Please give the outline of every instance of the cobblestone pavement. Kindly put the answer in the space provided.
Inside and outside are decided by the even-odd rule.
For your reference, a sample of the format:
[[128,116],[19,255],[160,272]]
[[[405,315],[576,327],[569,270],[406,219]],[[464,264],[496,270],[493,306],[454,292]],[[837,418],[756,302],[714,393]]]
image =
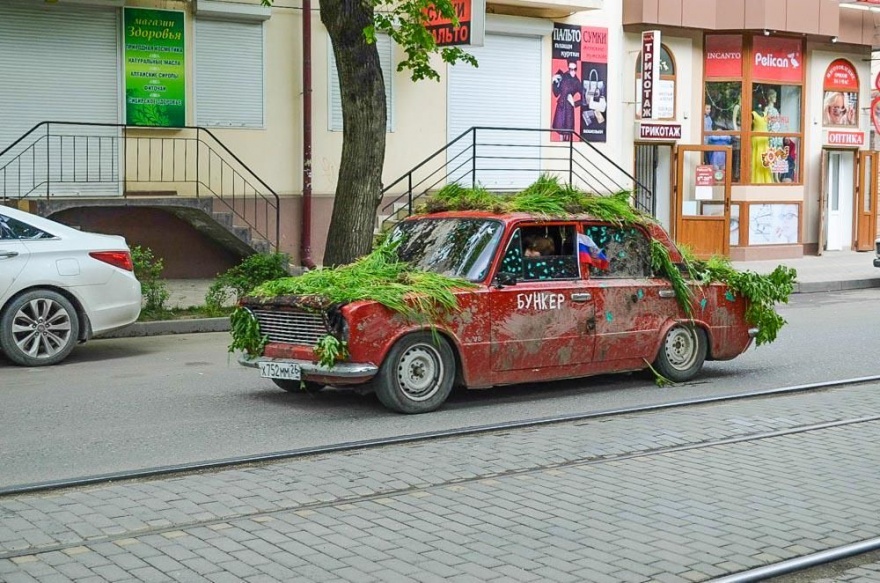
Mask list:
[[880,535],[880,426],[880,386],[864,386],[831,391],[604,418],[341,453],[190,475],[0,498],[0,582],[121,581],[357,581],[520,581],[675,582],[700,581]]

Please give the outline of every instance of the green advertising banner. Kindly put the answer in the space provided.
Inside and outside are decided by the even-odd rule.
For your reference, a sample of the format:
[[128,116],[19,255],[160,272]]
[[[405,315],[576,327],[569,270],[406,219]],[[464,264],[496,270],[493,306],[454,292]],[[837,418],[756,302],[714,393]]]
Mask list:
[[126,125],[157,127],[180,127],[186,125],[185,95],[186,91],[184,31],[184,12],[152,9],[124,8],[124,19]]

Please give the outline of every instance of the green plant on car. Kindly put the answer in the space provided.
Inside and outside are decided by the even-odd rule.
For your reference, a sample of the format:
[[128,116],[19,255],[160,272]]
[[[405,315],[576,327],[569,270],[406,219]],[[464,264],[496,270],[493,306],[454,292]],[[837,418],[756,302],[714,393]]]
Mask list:
[[287,266],[289,262],[289,255],[281,253],[258,253],[246,257],[242,262],[219,275],[211,285],[205,297],[206,308],[209,314],[220,315],[224,313],[223,306],[233,300],[237,302],[245,295],[264,282],[289,276]]
[[134,272],[141,285],[141,292],[144,303],[143,312],[147,315],[154,315],[166,311],[166,303],[170,295],[165,281],[161,276],[164,266],[163,258],[156,257],[150,248],[135,245],[130,248]]

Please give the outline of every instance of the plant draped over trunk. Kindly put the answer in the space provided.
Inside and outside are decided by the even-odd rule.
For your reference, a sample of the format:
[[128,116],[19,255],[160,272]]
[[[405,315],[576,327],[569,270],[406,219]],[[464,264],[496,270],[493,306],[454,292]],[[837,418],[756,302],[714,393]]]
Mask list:
[[[458,47],[439,47],[426,27],[429,7],[458,25],[458,20],[451,0],[321,0],[320,17],[330,36],[338,74],[343,118],[343,143],[333,209],[323,263],[329,266],[349,263],[369,252],[372,244],[376,213],[382,198],[382,174],[385,155],[386,121],[385,83],[376,45],[376,34],[387,34],[406,56],[397,64],[397,71],[408,70],[413,81],[428,79],[439,80],[440,76],[431,63],[431,56],[438,53],[445,63],[454,64],[461,61],[476,65],[476,60]],[[262,0],[263,5],[271,5],[274,0]]]

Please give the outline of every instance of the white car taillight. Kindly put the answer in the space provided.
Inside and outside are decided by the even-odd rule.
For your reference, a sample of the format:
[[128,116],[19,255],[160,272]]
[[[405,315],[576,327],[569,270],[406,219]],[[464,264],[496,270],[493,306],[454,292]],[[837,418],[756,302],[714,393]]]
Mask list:
[[98,260],[127,271],[133,271],[133,265],[130,253],[127,251],[105,251],[103,252],[90,252],[89,255]]

